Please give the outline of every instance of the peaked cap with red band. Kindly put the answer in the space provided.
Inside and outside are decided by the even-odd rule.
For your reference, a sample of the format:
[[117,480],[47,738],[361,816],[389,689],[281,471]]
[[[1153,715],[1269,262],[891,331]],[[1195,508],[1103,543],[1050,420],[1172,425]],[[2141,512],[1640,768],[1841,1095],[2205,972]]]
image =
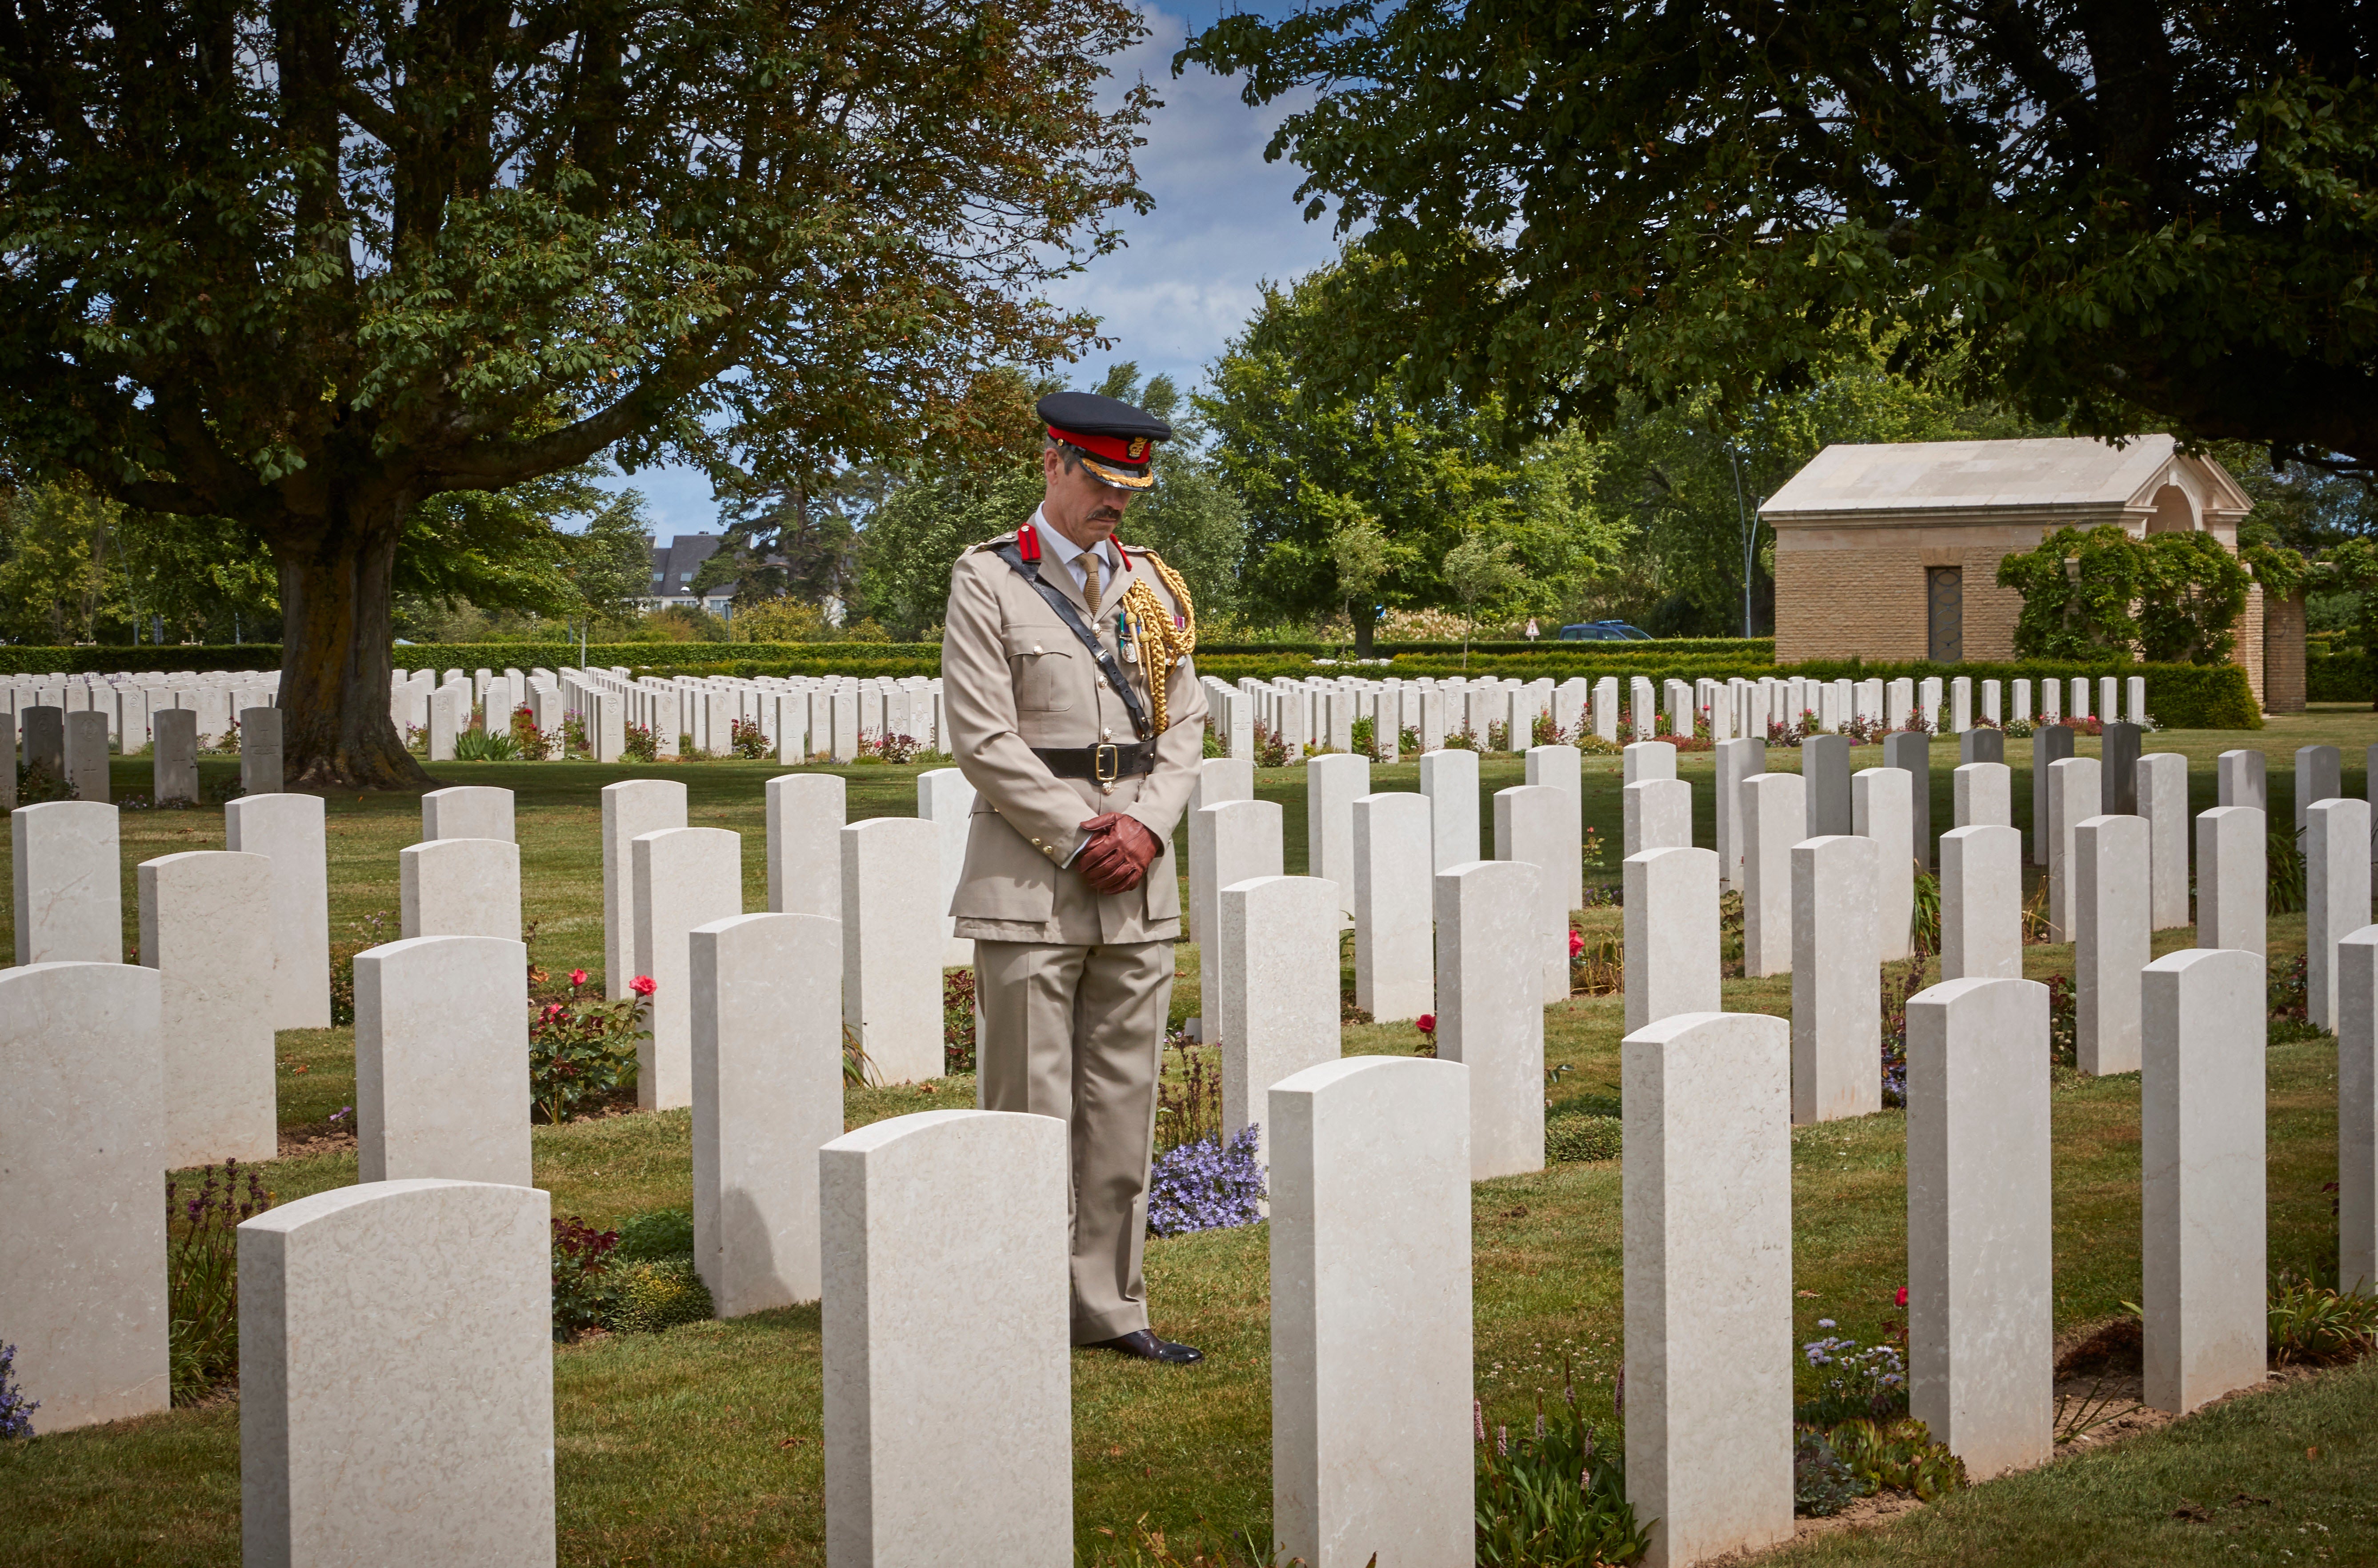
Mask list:
[[1155,445],[1172,436],[1169,424],[1119,400],[1090,393],[1061,392],[1041,398],[1035,407],[1051,439],[1075,450],[1085,468],[1103,483],[1123,489],[1145,490],[1154,483],[1149,469]]

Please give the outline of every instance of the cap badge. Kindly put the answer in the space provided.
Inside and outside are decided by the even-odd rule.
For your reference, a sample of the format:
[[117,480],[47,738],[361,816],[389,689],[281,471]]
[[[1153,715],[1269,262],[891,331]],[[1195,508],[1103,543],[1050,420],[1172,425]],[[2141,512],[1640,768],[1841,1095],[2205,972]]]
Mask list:
[[1148,440],[1145,437],[1136,437],[1131,441],[1128,449],[1129,456],[1132,461],[1139,461],[1145,457],[1148,447]]

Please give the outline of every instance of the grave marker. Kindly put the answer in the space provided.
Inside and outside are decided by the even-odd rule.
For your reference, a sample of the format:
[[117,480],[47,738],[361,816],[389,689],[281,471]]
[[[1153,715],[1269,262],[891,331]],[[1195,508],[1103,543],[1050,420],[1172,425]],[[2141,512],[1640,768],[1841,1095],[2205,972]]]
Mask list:
[[417,1177],[528,1186],[532,1180],[525,946],[518,940],[480,936],[434,936],[399,940],[365,950],[354,958],[356,1101],[359,1180],[368,1183]]
[[1392,1551],[1398,1563],[1465,1565],[1474,1558],[1474,1504],[1468,1423],[1472,1385],[1469,1071],[1445,1061],[1363,1056],[1306,1069],[1270,1089],[1268,1117],[1274,1138],[1270,1214],[1274,1540],[1279,1550],[1317,1568],[1358,1568]]
[[[1075,1553],[1066,1124],[1052,1117],[953,1108],[887,1119],[834,1139],[818,1154],[823,1258],[822,1320],[827,1561],[836,1568],[943,1568],[955,1563],[1066,1564]],[[963,1322],[965,1334],[931,1331]]]

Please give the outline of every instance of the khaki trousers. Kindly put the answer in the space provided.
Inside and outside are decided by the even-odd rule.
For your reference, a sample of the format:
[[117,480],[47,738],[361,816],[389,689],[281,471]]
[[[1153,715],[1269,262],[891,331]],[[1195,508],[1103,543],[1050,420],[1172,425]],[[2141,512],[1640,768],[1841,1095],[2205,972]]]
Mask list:
[[978,1083],[983,1109],[1053,1116],[1069,1123],[1071,1154],[1072,1336],[1075,1344],[1098,1343],[1148,1326],[1143,1265],[1146,1201],[1162,1040],[1175,973],[1171,941],[1092,946],[976,940],[977,997],[981,1017]]

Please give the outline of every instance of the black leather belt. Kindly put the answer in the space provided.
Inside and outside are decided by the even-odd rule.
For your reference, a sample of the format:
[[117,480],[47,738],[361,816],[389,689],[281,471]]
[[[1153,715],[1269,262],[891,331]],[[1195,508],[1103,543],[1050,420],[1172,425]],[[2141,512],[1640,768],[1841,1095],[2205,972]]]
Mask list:
[[1125,776],[1153,772],[1158,747],[1152,743],[1127,743],[1058,748],[1031,748],[1057,778],[1110,783]]

